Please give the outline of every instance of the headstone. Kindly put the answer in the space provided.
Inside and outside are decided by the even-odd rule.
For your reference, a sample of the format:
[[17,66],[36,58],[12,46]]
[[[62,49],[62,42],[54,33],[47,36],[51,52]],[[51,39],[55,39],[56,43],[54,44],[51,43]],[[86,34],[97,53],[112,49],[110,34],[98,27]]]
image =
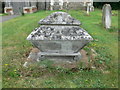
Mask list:
[[89,15],[91,4],[90,2],[87,2],[87,15]]
[[[36,54],[35,59],[37,56],[37,61],[46,59],[55,61],[60,62],[75,62],[81,59],[81,55],[79,51],[87,44],[94,39],[82,28],[78,26],[81,25],[81,22],[77,20],[72,17],[68,13],[64,12],[55,12],[50,15],[46,17],[46,18],[39,21],[39,24],[41,24],[41,26],[32,31],[30,35],[27,38],[34,46],[40,50],[41,51]],[[30,57],[34,58],[33,55],[30,54],[29,58]]]
[[107,29],[109,29],[111,26],[111,8],[110,4],[106,4],[103,6],[102,13],[102,20],[103,26]]
[[69,4],[68,0],[65,0],[63,3],[63,9],[69,10],[68,9],[68,4]]
[[18,15],[22,15],[23,11],[23,6],[24,8],[25,4],[24,2],[12,2],[12,6],[14,14]]
[[50,4],[50,10],[62,10],[63,8],[63,0],[49,0],[51,1]]
[[31,5],[32,13],[37,11],[37,2],[38,1],[34,0],[32,2],[31,0]]
[[50,10],[53,10],[54,2],[55,4],[54,0],[50,0]]
[[5,0],[5,4],[4,13],[6,13],[11,15],[15,14],[13,12],[13,8],[11,4],[11,0]]
[[90,11],[94,11],[94,6],[91,6],[90,9]]
[[37,11],[37,8],[36,3],[37,5],[36,0],[26,0],[25,2],[25,6],[23,8],[23,12],[26,13],[33,13]]
[[53,10],[59,10],[60,8],[59,2],[54,1]]
[[64,1],[63,0],[59,0],[60,10],[64,9],[63,8],[63,5]]
[[89,0],[89,2],[86,2],[87,10],[87,14],[88,16],[90,12],[93,11],[94,11],[93,0]]

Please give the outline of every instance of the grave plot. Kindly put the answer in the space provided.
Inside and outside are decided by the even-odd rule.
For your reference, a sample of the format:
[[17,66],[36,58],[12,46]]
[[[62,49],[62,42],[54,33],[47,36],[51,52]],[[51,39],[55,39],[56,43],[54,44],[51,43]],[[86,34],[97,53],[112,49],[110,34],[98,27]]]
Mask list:
[[[36,47],[33,51],[33,47],[31,44],[26,38],[32,31],[30,30],[34,30],[34,28],[38,27],[37,29],[39,28],[37,22],[43,18],[44,18],[50,14],[55,11],[43,11],[42,11],[32,14],[27,15],[24,17],[19,17],[11,20],[7,22],[3,22],[2,39],[3,37],[2,52],[2,58],[3,82],[3,88],[56,88],[79,88],[79,87],[83,88],[87,87],[88,88],[117,88],[118,86],[118,50],[117,52],[118,46],[118,41],[117,43],[118,38],[117,33],[114,28],[111,28],[112,32],[107,31],[106,29],[101,27],[101,11],[103,10],[95,10],[95,13],[91,13],[89,17],[85,15],[82,11],[69,11],[68,13],[80,21],[84,25],[78,26],[74,25],[74,27],[78,27],[81,29],[85,29],[94,39],[94,41],[93,41],[80,50],[80,51],[82,58],[80,59],[77,67],[75,66],[74,62],[66,64],[60,67],[59,64],[54,64],[55,67],[51,66],[51,62],[49,62],[51,60],[47,60],[48,62],[31,62],[27,68],[22,67],[28,56],[32,48],[32,50],[33,54],[37,54],[41,51],[37,48]],[[119,16],[114,15],[112,19],[112,26],[115,26],[116,29],[118,25],[117,21]],[[91,54],[90,49],[92,49],[94,55],[93,56],[97,53],[97,55],[94,60]],[[47,25],[44,24],[40,26],[57,26],[55,25]],[[84,64],[80,61],[88,62],[89,63],[84,65]],[[112,13],[117,14],[117,11],[112,11]],[[51,40],[40,40],[43,41],[53,41]],[[58,41],[65,41],[63,40],[55,40]],[[65,40],[68,41],[75,41],[73,40]],[[66,27],[70,26],[72,25],[66,25]],[[85,65],[90,67],[86,68]],[[49,67],[44,67],[45,65],[44,64]],[[67,68],[62,68],[65,66]],[[64,56],[60,56],[60,58],[62,57]],[[61,26],[63,25],[58,25]]]
[[[59,61],[66,62],[70,62],[70,63],[75,61],[79,61],[81,57],[81,55],[79,51],[87,44],[94,39],[82,28],[78,26],[81,25],[81,22],[77,20],[72,17],[67,13],[63,12],[56,12],[54,13],[53,13],[44,19],[40,20],[39,23],[39,24],[43,24],[40,27],[36,28],[31,33],[27,38],[34,46],[40,50],[37,54],[31,53],[28,58],[30,58],[35,59],[32,57],[35,57],[37,61],[40,60],[48,59],[53,60],[59,62]],[[34,56],[35,55],[37,56]]]

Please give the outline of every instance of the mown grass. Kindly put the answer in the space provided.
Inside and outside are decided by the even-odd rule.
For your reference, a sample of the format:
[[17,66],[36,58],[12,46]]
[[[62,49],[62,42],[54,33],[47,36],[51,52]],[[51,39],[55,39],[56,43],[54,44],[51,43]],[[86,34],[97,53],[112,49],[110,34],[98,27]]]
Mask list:
[[1,13],[0,12],[0,16],[5,16],[9,14]]
[[[96,9],[95,11],[90,13],[90,16],[87,16],[84,11],[80,11],[70,10],[67,12],[70,14],[75,18],[81,21],[82,23],[81,27],[83,27],[94,39],[94,41],[87,45],[84,49],[89,52],[89,48],[93,48],[98,54],[96,58],[95,65],[96,69],[92,70],[83,70],[72,71],[72,70],[61,67],[53,67],[49,65],[45,68],[40,68],[40,63],[36,63],[32,64],[29,68],[24,68],[22,64],[26,61],[27,55],[32,47],[31,43],[26,40],[26,38],[30,33],[33,29],[39,26],[37,22],[41,19],[44,18],[50,14],[56,11],[40,11],[36,13],[18,17],[8,21],[4,22],[2,26],[2,45],[3,53],[2,51],[3,66],[2,64],[3,70],[3,74],[2,72],[3,78],[3,87],[6,88],[20,88],[25,87],[30,88],[34,87],[35,88],[83,88],[114,88],[118,87],[118,16],[112,16],[112,28],[109,30],[105,30],[107,29],[103,28],[101,23],[102,15],[101,10]],[[117,13],[117,11],[112,11],[113,13]],[[80,64],[78,68],[82,67],[81,66]]]

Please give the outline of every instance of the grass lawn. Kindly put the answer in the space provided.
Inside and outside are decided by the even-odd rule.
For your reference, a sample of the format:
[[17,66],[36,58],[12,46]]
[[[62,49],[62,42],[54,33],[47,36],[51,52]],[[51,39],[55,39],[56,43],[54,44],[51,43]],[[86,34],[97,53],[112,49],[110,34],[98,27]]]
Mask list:
[[[28,68],[26,68],[22,67],[27,58],[26,53],[30,53],[29,52],[32,47],[31,43],[25,39],[30,34],[33,29],[39,26],[38,21],[43,18],[56,11],[41,11],[36,13],[18,17],[5,22],[2,25],[2,47],[3,53],[2,51],[3,66],[2,64],[3,86],[5,88],[35,88],[117,88],[118,86],[118,16],[112,16],[112,28],[108,30],[104,29],[101,24],[102,13],[101,10],[96,9],[95,11],[90,13],[90,16],[85,15],[85,11],[78,11],[72,10],[68,11],[69,14],[75,18],[81,21],[82,23],[81,27],[83,27],[94,39],[94,41],[93,41],[87,45],[84,49],[89,52],[89,48],[93,48],[98,54],[94,61],[96,69],[86,70],[80,70],[76,72],[73,72],[68,69],[60,67],[56,67],[48,66],[48,68],[42,68],[38,65],[41,63],[35,64],[37,63],[33,64]],[[112,12],[117,14],[117,11],[112,11]],[[81,64],[78,66],[81,67]]]
[[0,12],[0,16],[5,16],[9,14],[1,13]]

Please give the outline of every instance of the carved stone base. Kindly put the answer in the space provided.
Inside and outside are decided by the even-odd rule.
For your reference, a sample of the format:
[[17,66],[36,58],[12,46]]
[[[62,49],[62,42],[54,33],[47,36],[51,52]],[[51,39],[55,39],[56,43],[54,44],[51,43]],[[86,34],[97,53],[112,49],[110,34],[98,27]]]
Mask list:
[[53,61],[55,63],[71,63],[79,61],[82,57],[80,53],[81,52],[75,53],[54,53],[40,52],[31,52],[28,57],[27,59],[27,63],[26,61],[23,66],[26,67],[27,67],[27,64],[32,61],[37,61],[40,62],[38,61],[48,60]]
[[72,63],[70,62],[75,62],[81,59],[81,55],[80,52],[76,53],[49,53],[43,52],[39,52],[38,54],[39,60],[45,60],[43,59],[50,60],[57,62],[67,62]]

